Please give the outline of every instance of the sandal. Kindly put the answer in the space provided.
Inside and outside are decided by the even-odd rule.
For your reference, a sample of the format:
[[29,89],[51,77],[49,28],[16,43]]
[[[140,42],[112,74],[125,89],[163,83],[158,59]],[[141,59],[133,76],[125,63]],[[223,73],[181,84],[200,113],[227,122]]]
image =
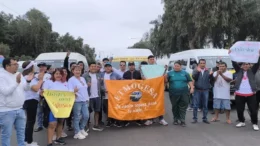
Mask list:
[[213,122],[218,122],[219,120],[215,118],[214,118],[210,121]]
[[227,120],[227,122],[226,120],[227,124],[231,124],[232,123],[231,120]]

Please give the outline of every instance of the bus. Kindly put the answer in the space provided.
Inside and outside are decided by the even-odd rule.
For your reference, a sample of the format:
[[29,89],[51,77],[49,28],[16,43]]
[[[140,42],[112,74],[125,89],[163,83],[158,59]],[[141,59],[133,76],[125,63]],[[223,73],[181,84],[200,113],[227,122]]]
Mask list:
[[138,68],[139,70],[140,63],[143,61],[148,61],[148,56],[153,54],[150,49],[145,49],[129,48],[131,49],[126,49],[120,50],[116,52],[113,52],[113,58],[112,63],[111,63],[114,68],[119,69],[120,65],[120,61],[126,61],[126,66],[128,63],[129,62],[134,62],[137,70]]

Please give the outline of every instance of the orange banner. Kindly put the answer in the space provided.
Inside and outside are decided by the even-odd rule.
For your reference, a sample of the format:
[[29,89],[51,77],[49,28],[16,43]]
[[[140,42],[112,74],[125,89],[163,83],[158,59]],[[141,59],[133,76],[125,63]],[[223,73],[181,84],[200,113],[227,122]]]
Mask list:
[[164,106],[164,77],[155,78],[146,80],[109,80],[105,81],[106,86],[108,91],[108,117],[113,118],[119,120],[128,120],[126,121],[135,120],[141,120],[155,118],[159,116],[164,115],[165,111]]

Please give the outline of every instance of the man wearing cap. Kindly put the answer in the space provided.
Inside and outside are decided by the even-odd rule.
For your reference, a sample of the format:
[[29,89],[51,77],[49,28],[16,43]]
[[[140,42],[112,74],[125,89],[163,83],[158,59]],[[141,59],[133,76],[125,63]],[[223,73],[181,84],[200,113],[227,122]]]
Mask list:
[[[129,62],[128,65],[129,70],[124,73],[123,75],[123,79],[128,80],[142,80],[142,77],[140,72],[135,69],[135,63],[133,62]],[[140,126],[142,125],[140,124],[142,124],[140,120],[136,121],[136,124]],[[130,123],[127,121],[124,122],[124,126],[125,126],[127,127]]]
[[[43,112],[42,101],[43,97],[40,96],[40,100],[38,105],[37,114],[37,127],[38,125],[37,129],[34,130],[34,132],[38,132],[42,130],[43,130]],[[42,62],[38,64],[37,65],[39,69],[39,73],[45,73],[43,79],[43,81],[49,80],[51,77],[52,76],[48,73],[47,72],[48,65],[44,62]],[[40,74],[36,74],[35,77],[38,78],[38,75]]]
[[[155,57],[153,55],[149,55],[151,56],[148,56],[148,65],[156,65]],[[164,119],[163,115],[162,115],[158,117],[159,119],[159,123],[162,125],[167,126],[168,124]],[[154,122],[152,120],[148,120],[143,124],[147,125],[147,126],[152,124]],[[167,66],[164,67],[167,68]]]
[[[108,92],[105,84],[105,80],[121,80],[122,78],[116,73],[112,71],[112,65],[110,63],[106,63],[104,66],[105,71],[101,73],[101,91],[102,89],[104,93],[105,91],[105,98],[103,100],[104,113],[107,115],[108,115],[108,94],[107,94]],[[116,127],[121,127],[121,123],[120,122],[113,119],[107,117],[107,122],[106,127],[111,127],[113,123]]]

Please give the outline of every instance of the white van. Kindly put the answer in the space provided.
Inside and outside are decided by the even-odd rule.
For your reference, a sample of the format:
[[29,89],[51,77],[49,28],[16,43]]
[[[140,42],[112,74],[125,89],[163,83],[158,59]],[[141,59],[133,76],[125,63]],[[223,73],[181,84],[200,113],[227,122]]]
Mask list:
[[125,49],[114,52],[113,51],[113,56],[112,65],[114,68],[119,69],[120,63],[120,61],[126,61],[127,64],[132,61],[135,62],[136,69],[139,69],[139,66],[142,61],[148,61],[148,56],[154,54],[148,49],[144,49],[128,48],[130,49]]
[[[49,53],[41,53],[35,60],[36,63],[44,62],[50,65],[51,65],[52,68],[59,68],[63,67],[65,57],[66,57],[67,52],[51,52]],[[85,56],[84,56],[79,53],[71,52],[69,58],[69,65],[72,61],[73,62],[79,63],[77,62],[82,61],[84,64],[85,65],[85,69],[88,69],[88,63]]]
[[18,71],[18,72],[22,73],[23,71],[23,70],[22,66],[25,61],[18,61],[18,66],[19,64]]
[[227,67],[229,70],[233,69],[232,63],[228,53],[228,50],[224,49],[196,49],[192,50],[189,50],[176,53],[172,54],[170,57],[168,72],[169,71],[171,70],[174,63],[174,62],[179,61],[181,61],[184,71],[185,70],[189,73],[191,74],[193,70],[194,64],[199,63],[197,62],[201,59],[205,59],[206,61],[206,67],[209,69],[211,69],[215,67],[216,65],[216,61],[218,60],[222,60],[222,61],[227,63]]
[[[227,64],[227,67],[230,72],[234,74],[235,72],[233,68],[231,60],[228,53],[228,50],[224,49],[192,49],[194,50],[189,50],[176,53],[175,53],[170,56],[170,60],[168,66],[168,71],[171,71],[174,64],[174,62],[179,61],[181,62],[183,69],[191,75],[196,66],[195,64],[199,64],[198,63],[200,59],[205,59],[206,61],[206,66],[209,70],[213,69],[216,65],[216,62],[217,60],[221,60]],[[234,90],[233,85],[231,85],[231,100],[235,101],[234,100],[234,94],[233,96]],[[210,97],[211,99],[213,98],[211,97]]]

